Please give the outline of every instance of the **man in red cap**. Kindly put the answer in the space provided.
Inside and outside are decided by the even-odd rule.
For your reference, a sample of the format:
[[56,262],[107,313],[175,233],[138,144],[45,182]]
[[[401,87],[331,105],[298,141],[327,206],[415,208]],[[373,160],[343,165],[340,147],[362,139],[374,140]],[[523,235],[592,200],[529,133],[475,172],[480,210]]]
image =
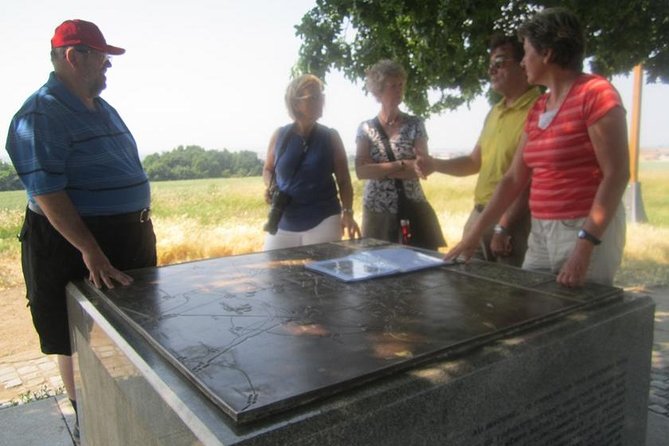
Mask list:
[[96,24],[81,20],[67,20],[57,27],[51,42],[51,58],[54,68],[47,82],[24,103],[11,122],[6,148],[28,195],[28,204],[20,238],[22,245],[22,265],[30,308],[43,353],[57,355],[63,382],[76,411],[76,399],[73,380],[70,336],[64,288],[68,282],[86,277],[97,287],[131,284],[133,277],[121,271],[156,265],[155,235],[149,215],[150,186],[140,161],[135,140],[114,108],[98,96],[106,86],[106,70],[111,67],[110,56],[123,54],[126,50],[108,45]]

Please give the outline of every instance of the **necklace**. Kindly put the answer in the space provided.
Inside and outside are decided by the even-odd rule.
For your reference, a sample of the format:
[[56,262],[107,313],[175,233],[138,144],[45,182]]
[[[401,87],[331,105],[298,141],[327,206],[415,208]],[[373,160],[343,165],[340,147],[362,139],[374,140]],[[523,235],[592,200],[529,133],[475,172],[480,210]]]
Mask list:
[[387,118],[383,119],[385,125],[392,128],[393,127],[397,124],[398,124],[401,118],[401,114],[399,112],[393,119]]
[[[555,109],[559,109],[566,98],[570,92],[575,82],[575,79],[570,81],[566,84],[561,92],[557,96],[554,91],[550,91],[550,95],[549,100],[546,101],[546,105],[545,109],[548,111]],[[552,103],[549,109],[549,102],[553,102]]]
[[[568,90],[562,92],[559,96],[555,95],[551,91],[549,99],[546,103],[545,110],[548,111],[556,110],[559,108],[566,97]],[[549,104],[550,101],[550,106]]]

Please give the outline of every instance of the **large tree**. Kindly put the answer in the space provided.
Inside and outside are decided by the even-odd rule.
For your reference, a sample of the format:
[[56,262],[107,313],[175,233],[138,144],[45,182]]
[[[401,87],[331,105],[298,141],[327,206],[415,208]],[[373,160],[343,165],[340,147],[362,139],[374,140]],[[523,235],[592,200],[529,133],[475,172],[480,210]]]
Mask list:
[[496,32],[511,34],[527,16],[544,7],[565,6],[579,16],[585,28],[587,45],[586,51],[591,70],[607,76],[629,72],[635,64],[643,63],[650,82],[669,81],[669,0],[578,0],[556,1],[474,0],[317,0],[315,7],[304,15],[296,33],[303,39],[296,71],[313,73],[324,77],[331,68],[339,69],[351,80],[363,79],[366,68],[382,58],[393,58],[404,65],[410,76],[405,102],[413,112],[423,116],[454,108],[482,93],[486,85],[488,60],[487,47],[489,37]]

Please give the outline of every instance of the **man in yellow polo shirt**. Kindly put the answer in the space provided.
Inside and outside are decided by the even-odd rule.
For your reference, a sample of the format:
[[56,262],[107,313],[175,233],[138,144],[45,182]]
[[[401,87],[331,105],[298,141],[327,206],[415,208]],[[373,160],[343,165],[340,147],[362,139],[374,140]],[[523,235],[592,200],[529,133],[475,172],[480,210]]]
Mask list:
[[[524,54],[523,47],[516,37],[506,36],[496,36],[491,40],[489,73],[492,89],[503,97],[489,112],[477,143],[470,155],[444,160],[427,157],[417,160],[416,166],[419,176],[425,177],[435,171],[455,176],[466,176],[479,173],[474,193],[475,205],[465,226],[465,233],[478,217],[492,196],[497,185],[509,167],[515,154],[528,112],[540,94],[540,90],[528,84],[524,69],[520,64]],[[497,224],[485,232],[477,257],[492,261],[497,261],[521,267],[524,258],[530,227],[530,218],[527,204],[529,187],[527,191],[509,208]]]

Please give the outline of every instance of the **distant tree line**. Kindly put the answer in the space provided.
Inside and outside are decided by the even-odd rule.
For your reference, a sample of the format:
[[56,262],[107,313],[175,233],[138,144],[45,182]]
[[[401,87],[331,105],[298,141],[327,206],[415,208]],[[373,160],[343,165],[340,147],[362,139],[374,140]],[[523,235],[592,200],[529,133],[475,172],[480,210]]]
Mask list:
[[23,188],[23,187],[13,166],[11,163],[5,163],[4,161],[0,161],[0,191],[19,190]]
[[262,172],[263,163],[255,152],[249,151],[230,152],[226,149],[221,151],[217,150],[206,150],[199,146],[193,145],[191,146],[180,146],[168,152],[152,154],[147,156],[143,161],[143,166],[149,177],[153,181],[230,177],[260,176]]
[[[149,177],[153,181],[232,177],[260,176],[262,172],[263,163],[255,152],[247,151],[231,152],[227,150],[206,150],[199,146],[194,145],[190,146],[179,146],[168,152],[148,155],[143,161],[143,166]],[[0,160],[0,191],[19,190],[23,187],[12,164]]]

